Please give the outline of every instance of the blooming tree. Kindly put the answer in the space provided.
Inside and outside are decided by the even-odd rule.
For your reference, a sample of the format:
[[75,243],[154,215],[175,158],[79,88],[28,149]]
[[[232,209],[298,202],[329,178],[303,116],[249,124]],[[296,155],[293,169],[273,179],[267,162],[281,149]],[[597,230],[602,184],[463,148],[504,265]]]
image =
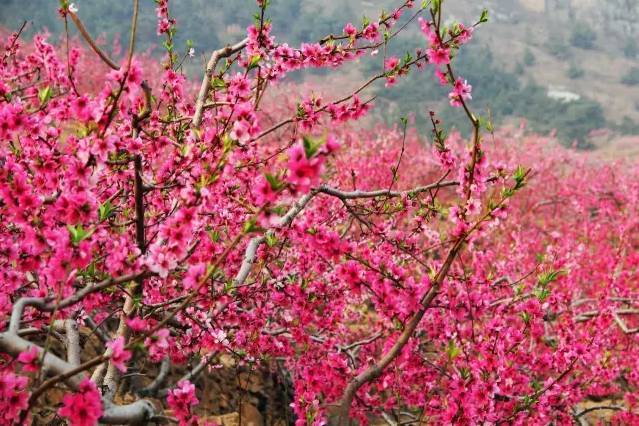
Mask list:
[[[358,26],[346,22],[342,32],[296,47],[274,40],[268,18],[268,1],[257,1],[258,14],[245,39],[212,52],[198,90],[182,71],[183,62],[195,53],[190,45],[182,56],[172,42],[177,28],[166,0],[157,0],[158,33],[167,51],[160,65],[134,51],[139,1],[134,0],[130,43],[121,64],[101,49],[81,22],[81,9],[62,0],[60,18],[76,26],[92,53],[68,41],[57,48],[40,35],[24,47],[17,32],[8,37],[0,64],[0,346],[0,424],[23,424],[45,408],[72,424],[130,424],[153,420],[192,425],[207,423],[198,417],[197,379],[224,354],[251,368],[267,368],[281,362],[295,384],[292,405],[298,424],[367,422],[376,416],[391,424],[427,422],[439,424],[570,424],[584,415],[578,404],[588,398],[617,395],[614,410],[620,423],[637,421],[634,411],[637,384],[636,321],[638,170],[624,165],[600,166],[562,150],[549,151],[549,140],[512,131],[497,131],[470,108],[472,86],[452,68],[455,55],[488,17],[484,12],[474,24],[444,23],[441,0],[416,5],[410,0]],[[381,79],[388,86],[424,67],[450,89],[449,104],[464,110],[473,130],[467,141],[457,132],[447,133],[433,112],[431,144],[425,145],[402,118],[401,126],[365,131],[351,125],[373,107],[364,90]],[[286,94],[285,75],[306,68],[327,68],[338,74],[344,65],[387,46],[410,24],[417,23],[424,37],[423,48],[400,57],[384,56],[382,70],[353,91],[328,100],[316,93],[296,99]],[[176,381],[169,373],[176,364],[196,365]],[[61,387],[65,394],[52,410],[47,396]],[[150,377],[145,382],[129,371]]]

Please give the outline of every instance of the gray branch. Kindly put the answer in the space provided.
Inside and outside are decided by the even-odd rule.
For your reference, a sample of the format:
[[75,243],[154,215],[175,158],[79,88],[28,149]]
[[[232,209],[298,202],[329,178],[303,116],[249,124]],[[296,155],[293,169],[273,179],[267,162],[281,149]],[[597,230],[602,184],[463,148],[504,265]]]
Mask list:
[[76,320],[70,319],[66,319],[64,323],[66,333],[67,353],[67,359],[70,364],[75,367],[79,366],[81,364],[80,349],[80,337]]
[[169,357],[163,358],[157,375],[155,379],[147,386],[141,389],[137,393],[141,396],[148,396],[155,395],[166,380],[170,371],[170,367],[171,363]]
[[244,48],[248,42],[248,37],[234,45],[230,45],[218,50],[214,51],[209,59],[199,92],[196,101],[194,114],[192,123],[195,128],[199,128],[200,124],[201,124],[205,101],[209,91],[211,78],[220,59],[228,57]]
[[351,191],[342,191],[338,189],[323,185],[318,188],[318,192],[319,192],[334,196],[343,200],[369,198],[374,198],[383,196],[390,197],[395,197],[408,196],[436,189],[454,186],[458,186],[460,182],[454,181],[444,181],[428,185],[418,187],[408,190],[400,191],[396,191],[385,189],[370,191],[363,191],[359,190]]
[[[183,380],[193,382],[193,380],[199,376],[209,364],[213,358],[213,354],[207,354],[201,358],[200,362],[191,370],[179,379],[178,382]],[[157,398],[165,398],[168,394],[169,390],[170,389],[166,388],[161,390],[157,393]]]
[[[343,200],[363,198],[373,198],[383,196],[391,197],[408,196],[429,191],[435,189],[459,185],[458,181],[443,181],[424,186],[417,187],[406,191],[394,191],[386,189],[371,191],[344,191],[324,185],[314,189],[310,192],[299,199],[294,204],[273,228],[282,228],[290,225],[298,214],[302,211],[315,196],[321,193],[333,196]],[[233,282],[235,287],[242,285],[248,277],[256,257],[258,248],[266,240],[264,235],[251,239],[246,249],[244,258],[240,268]]]
[[[120,406],[104,400],[104,413],[100,420],[101,423],[110,424],[134,424],[139,423],[149,418],[154,415],[155,409],[149,401],[145,400],[139,400],[134,403]],[[0,333],[0,351],[16,357],[22,352],[29,351],[32,347],[36,347],[41,357],[44,350],[40,347],[27,340],[9,332]],[[59,375],[64,374],[74,369],[75,366],[61,359],[47,350],[43,362],[43,367],[48,371],[54,374]],[[77,390],[81,381],[86,377],[84,374],[78,374],[67,379],[66,384],[73,390]]]

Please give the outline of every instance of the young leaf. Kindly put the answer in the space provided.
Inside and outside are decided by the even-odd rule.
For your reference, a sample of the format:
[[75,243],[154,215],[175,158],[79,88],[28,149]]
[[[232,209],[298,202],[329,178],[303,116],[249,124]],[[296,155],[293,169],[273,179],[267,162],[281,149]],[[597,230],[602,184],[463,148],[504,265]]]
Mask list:
[[252,56],[247,67],[247,71],[249,71],[257,67],[262,58],[261,57],[260,55],[255,55],[253,56]]
[[479,23],[483,23],[488,22],[488,16],[489,14],[488,9],[483,9],[479,20]]
[[40,102],[41,105],[46,105],[51,98],[52,96],[52,92],[50,86],[45,86],[47,87],[41,88],[38,92],[38,98]]

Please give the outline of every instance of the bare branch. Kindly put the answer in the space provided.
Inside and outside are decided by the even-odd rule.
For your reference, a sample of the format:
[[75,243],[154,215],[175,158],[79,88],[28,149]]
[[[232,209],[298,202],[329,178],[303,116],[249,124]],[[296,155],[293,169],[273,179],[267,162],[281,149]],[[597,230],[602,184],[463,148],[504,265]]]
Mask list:
[[239,270],[233,282],[235,287],[239,286],[244,283],[250,273],[252,267],[256,257],[258,247],[265,241],[265,236],[259,236],[251,239],[246,249],[243,261]]
[[431,287],[421,300],[421,307],[407,322],[403,331],[388,352],[384,355],[375,363],[359,374],[351,380],[344,391],[338,412],[338,424],[343,425],[348,423],[349,413],[352,402],[358,390],[365,384],[381,376],[386,367],[399,355],[404,347],[412,336],[424,315],[427,309],[437,296],[441,285],[463,245],[465,238],[459,238],[449,252],[444,263],[433,280]]
[[[38,346],[19,336],[10,332],[0,333],[0,351],[16,358],[22,352],[30,351],[33,346],[37,348],[40,358],[44,350]],[[49,351],[44,354],[43,365],[47,370],[55,374],[63,374],[74,368],[72,365],[61,359]],[[64,379],[67,386],[76,389],[82,379],[82,375],[74,375]]]
[[19,327],[23,311],[26,306],[32,306],[43,312],[51,312],[55,310],[60,310],[71,306],[80,302],[88,295],[110,287],[116,285],[155,275],[153,272],[145,271],[133,274],[130,274],[115,278],[108,278],[100,282],[90,284],[56,304],[52,298],[22,298],[15,302],[10,321],[9,332],[17,334]]
[[8,332],[12,334],[17,334],[19,330],[21,319],[23,314],[24,308],[28,306],[32,306],[37,308],[41,310],[46,310],[46,300],[43,298],[21,298],[15,302],[13,307],[9,325]]
[[81,364],[80,351],[80,337],[78,329],[77,322],[73,319],[66,319],[64,323],[66,333],[67,353],[67,359],[69,363],[75,367],[79,366]]
[[87,316],[84,320],[86,324],[99,339],[104,344],[108,343],[110,339],[108,335],[103,331],[100,325],[101,324],[96,324],[94,320],[91,317]]
[[230,45],[218,50],[214,51],[209,59],[199,92],[196,101],[194,114],[192,123],[195,128],[199,128],[200,124],[201,124],[205,101],[210,87],[210,80],[220,59],[228,57],[244,49],[248,42],[248,37],[234,45]]
[[455,186],[459,185],[459,181],[444,181],[404,191],[395,191],[387,189],[384,189],[372,191],[363,191],[359,190],[353,191],[343,191],[323,185],[318,188],[318,192],[334,196],[343,200],[366,198],[374,198],[382,196],[391,197],[395,197],[408,196],[440,188]]
[[[101,423],[110,424],[136,424],[149,418],[154,415],[155,410],[152,404],[146,400],[140,400],[135,403],[119,406],[104,400],[104,413],[100,420]],[[57,375],[54,379],[59,378],[63,378],[56,381],[64,381],[71,389],[76,390],[81,382],[85,377],[82,371],[88,368],[84,365],[76,367],[47,351],[44,355],[43,365],[46,370]],[[42,348],[12,333],[6,332],[0,334],[0,351],[15,357],[21,353],[28,351],[34,346],[41,356],[44,351]],[[45,390],[50,387],[47,381],[37,390],[31,395],[37,397],[38,391],[46,386]]]
[[[193,382],[195,378],[200,375],[213,359],[213,354],[207,354],[201,358],[200,362],[191,370],[179,379],[178,382],[184,380]],[[168,394],[169,389],[163,389],[157,393],[157,398],[165,398]]]
[[68,14],[85,40],[96,54],[111,68],[115,70],[119,70],[120,68],[115,62],[108,57],[108,56],[95,42],[76,14],[68,10]]
[[170,361],[169,357],[163,358],[157,375],[155,379],[147,386],[139,390],[137,394],[142,396],[155,395],[156,393],[166,380],[169,372],[170,372]]

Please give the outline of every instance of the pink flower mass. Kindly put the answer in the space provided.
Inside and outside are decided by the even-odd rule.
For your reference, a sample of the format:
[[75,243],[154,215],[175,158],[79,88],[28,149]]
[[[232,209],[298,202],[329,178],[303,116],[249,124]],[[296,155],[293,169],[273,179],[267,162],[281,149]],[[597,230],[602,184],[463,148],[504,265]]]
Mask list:
[[77,392],[72,394],[68,394],[64,396],[62,407],[58,411],[59,415],[66,418],[71,426],[92,426],[96,425],[98,420],[102,414],[103,410],[99,392],[96,386],[92,381],[86,379],[79,384],[79,388]]
[[124,337],[118,337],[117,339],[109,343],[107,343],[106,347],[111,350],[110,361],[116,368],[122,372],[126,372],[127,368],[126,363],[131,357],[131,352],[124,349]]
[[[561,147],[556,139],[515,127],[491,128],[472,98],[472,85],[455,69],[457,53],[478,33],[481,24],[448,23],[443,1],[425,3],[426,11],[407,0],[361,24],[341,23],[335,33],[294,46],[284,42],[270,17],[269,1],[256,1],[257,12],[244,37],[213,52],[197,79],[185,72],[190,50],[179,52],[173,37],[179,25],[170,12],[179,2],[158,0],[155,5],[161,59],[135,50],[117,54],[91,39],[90,31],[80,31],[81,38],[58,41],[41,34],[26,42],[19,33],[5,35],[0,63],[0,425],[67,423],[71,425],[171,423],[191,426],[210,424],[207,399],[218,394],[216,373],[229,372],[244,388],[252,376],[278,377],[288,421],[297,425],[356,424],[529,425],[573,425],[583,416],[584,404],[614,399],[611,424],[639,424],[639,313],[639,167],[630,161],[610,162]],[[393,91],[419,71],[447,87],[448,99],[473,130],[462,134],[432,111],[427,132],[415,130],[410,117],[388,127],[369,112],[379,107],[374,89]],[[360,60],[375,61],[374,71],[354,89],[339,83]],[[298,84],[294,76],[319,67],[331,78],[329,87]],[[81,28],[84,8],[61,1],[59,18]],[[420,47],[406,54],[396,34],[414,27]]]

